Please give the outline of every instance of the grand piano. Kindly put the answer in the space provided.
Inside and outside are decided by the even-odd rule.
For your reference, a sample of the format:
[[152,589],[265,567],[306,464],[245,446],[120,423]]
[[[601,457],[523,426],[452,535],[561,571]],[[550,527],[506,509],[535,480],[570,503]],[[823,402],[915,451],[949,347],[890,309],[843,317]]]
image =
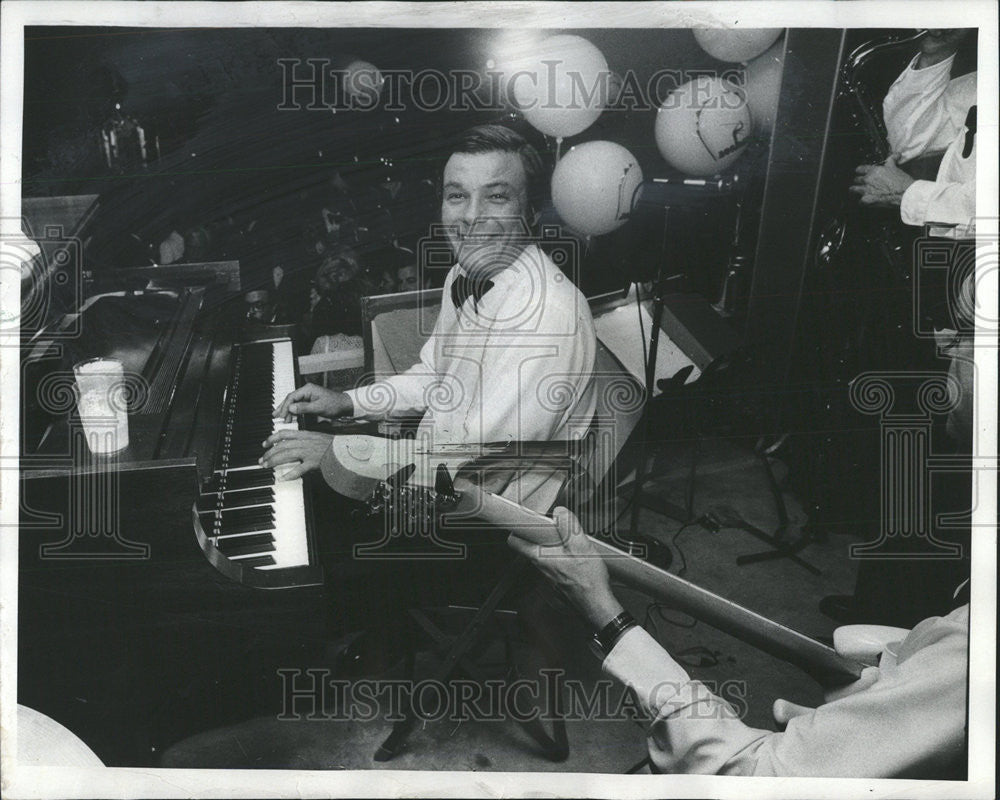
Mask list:
[[[273,474],[256,466],[261,442],[274,428],[270,410],[298,381],[295,356],[286,329],[247,326],[236,264],[201,265],[158,272],[128,271],[32,330],[22,329],[18,647],[18,702],[52,717],[82,738],[108,766],[156,766],[163,748],[193,733],[279,709],[284,689],[278,669],[323,665],[335,613],[326,589],[342,563],[332,531],[343,512],[313,479],[277,482]],[[86,447],[72,395],[72,364],[96,356],[118,358],[125,365],[130,434],[128,448],[112,456],[93,456]]]

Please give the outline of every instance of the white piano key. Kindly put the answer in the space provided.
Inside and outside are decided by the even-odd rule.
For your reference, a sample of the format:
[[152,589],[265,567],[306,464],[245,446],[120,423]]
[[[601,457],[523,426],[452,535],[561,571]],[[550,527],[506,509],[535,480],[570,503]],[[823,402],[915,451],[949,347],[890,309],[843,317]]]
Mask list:
[[[275,549],[229,557],[234,562],[256,558],[262,555],[268,555],[274,559],[274,564],[253,567],[259,570],[279,569],[309,564],[308,539],[302,479],[283,481],[277,478],[295,465],[289,465],[275,470],[274,502],[255,505],[271,505],[274,510],[274,527],[230,536],[253,535],[271,532]],[[291,340],[270,342],[273,373],[272,408],[276,408],[295,387],[295,374],[294,355]],[[298,421],[272,420],[271,433],[283,430],[299,430]],[[252,464],[230,469],[226,472],[260,470],[259,465]]]

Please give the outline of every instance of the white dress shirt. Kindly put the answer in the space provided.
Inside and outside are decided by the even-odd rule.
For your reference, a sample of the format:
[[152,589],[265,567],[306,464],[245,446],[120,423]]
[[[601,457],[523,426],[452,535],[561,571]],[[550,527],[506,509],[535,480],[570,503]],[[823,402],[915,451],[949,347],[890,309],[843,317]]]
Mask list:
[[[431,335],[421,349],[419,362],[404,372],[348,392],[358,417],[375,418],[424,413],[416,435],[430,446],[500,442],[574,440],[585,436],[597,407],[592,376],[597,344],[588,301],[538,246],[527,246],[513,263],[493,278],[493,286],[477,302],[470,296],[459,309],[452,304],[451,285],[464,270],[456,264],[445,279],[440,312]],[[538,475],[518,481],[503,492],[507,498],[547,512],[559,487]]]
[[900,154],[902,163],[921,156],[944,152],[935,181],[917,180],[904,192],[901,203],[901,218],[904,223],[917,226],[930,225],[932,236],[960,239],[975,238],[975,175],[976,169],[975,136],[970,152],[965,155],[966,120],[970,107],[976,104],[977,87],[976,72],[950,79],[953,56],[923,70],[914,68],[919,54],[895,81],[884,99],[883,110],[890,147]]
[[638,700],[652,720],[647,740],[651,760],[659,772],[790,777],[951,777],[963,753],[966,716],[969,605],[965,605],[948,615],[923,620],[894,649],[896,658],[880,661],[878,681],[866,688],[827,703],[789,721],[784,733],[748,727],[730,705],[688,675],[644,629],[635,627],[624,634],[604,661],[604,670],[633,689]]

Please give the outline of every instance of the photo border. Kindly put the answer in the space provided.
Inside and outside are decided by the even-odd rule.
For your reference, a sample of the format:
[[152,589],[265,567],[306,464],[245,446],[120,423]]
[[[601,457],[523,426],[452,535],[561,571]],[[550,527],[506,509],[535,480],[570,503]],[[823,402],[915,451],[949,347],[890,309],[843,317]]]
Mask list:
[[[973,537],[970,651],[969,776],[967,781],[752,778],[679,775],[625,775],[371,770],[340,772],[248,770],[107,769],[103,770],[21,767],[16,764],[16,694],[17,550],[18,478],[17,469],[0,469],[0,505],[5,536],[0,539],[0,628],[3,657],[0,661],[3,790],[6,797],[209,797],[562,796],[640,798],[667,797],[799,798],[856,797],[969,798],[994,797],[995,742],[996,474],[977,471],[979,504],[972,524],[992,526],[995,535]],[[23,28],[30,25],[189,27],[530,27],[573,28],[803,27],[896,28],[902,20],[909,27],[979,27],[979,130],[985,142],[997,140],[997,6],[991,2],[864,0],[849,3],[813,2],[568,3],[557,2],[377,3],[21,2],[13,0],[2,5],[2,80],[2,164],[0,168],[0,219],[19,218],[23,84]],[[996,340],[980,330],[976,336],[977,397],[975,455],[996,454]],[[19,373],[14,341],[0,347],[1,464],[17,462]],[[978,151],[977,216],[993,220],[994,259],[997,210],[997,147],[988,145]],[[981,285],[985,314],[996,319],[997,271]],[[19,312],[18,288],[2,285],[2,312]]]

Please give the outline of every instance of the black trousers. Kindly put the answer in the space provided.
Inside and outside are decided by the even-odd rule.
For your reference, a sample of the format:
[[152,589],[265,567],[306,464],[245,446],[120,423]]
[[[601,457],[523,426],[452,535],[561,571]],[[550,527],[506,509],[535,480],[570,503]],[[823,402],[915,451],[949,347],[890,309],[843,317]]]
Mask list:
[[[969,576],[972,529],[962,528],[934,529],[934,536],[941,541],[958,544],[962,552],[959,558],[912,558],[915,553],[927,551],[926,543],[915,538],[895,537],[885,541],[880,557],[860,560],[854,597],[857,610],[862,617],[874,623],[911,627],[926,617],[947,613],[952,608],[952,595],[956,587]],[[972,284],[970,275],[975,263],[975,243],[943,240],[928,240],[914,247],[915,332],[922,333],[914,363],[887,364],[886,368],[904,373],[909,369],[948,372],[949,363],[929,337],[934,330],[948,328],[967,335],[975,325],[971,316]],[[971,504],[972,469],[968,469],[931,476],[931,516],[967,511]],[[972,434],[936,420],[932,447],[935,454],[966,455]],[[964,417],[952,415],[951,423],[970,424]]]
[[382,516],[367,516],[361,505],[320,487],[316,522],[318,542],[326,575],[331,635],[395,624],[404,617],[407,608],[452,605],[479,605],[517,556],[506,544],[507,533],[494,530],[480,530],[437,532],[421,531],[405,533],[393,530]]

